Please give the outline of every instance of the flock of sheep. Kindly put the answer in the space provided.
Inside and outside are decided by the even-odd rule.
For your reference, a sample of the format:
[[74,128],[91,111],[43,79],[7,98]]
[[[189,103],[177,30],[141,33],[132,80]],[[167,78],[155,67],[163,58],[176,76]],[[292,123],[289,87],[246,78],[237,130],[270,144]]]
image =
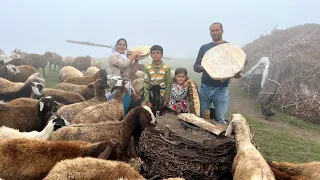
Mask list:
[[[1,55],[0,66],[0,166],[0,178],[5,179],[105,179],[145,179],[138,173],[141,161],[137,155],[135,147],[143,130],[148,127],[155,127],[155,117],[150,108],[146,106],[141,106],[142,98],[136,94],[132,94],[128,112],[125,117],[122,97],[123,93],[129,93],[125,86],[127,79],[119,76],[110,77],[104,69],[100,69],[98,64],[89,57],[78,57],[74,58],[68,57],[63,58],[56,53],[48,52],[42,55],[25,53],[15,49],[10,56]],[[60,83],[50,88],[44,87],[45,78],[36,70],[42,67],[43,71],[48,63],[60,67],[59,77]],[[105,95],[105,89],[110,89],[116,93],[108,102]]]
[[[47,52],[43,55],[23,53],[16,48],[10,56],[0,55],[0,107],[0,179],[45,179],[49,180],[58,179],[146,179],[138,173],[141,162],[135,149],[141,133],[146,128],[156,127],[156,119],[151,109],[146,106],[141,106],[143,98],[141,92],[143,81],[142,67],[132,82],[133,87],[128,114],[124,117],[123,93],[129,93],[125,87],[127,79],[120,76],[111,77],[106,71],[100,67],[99,62],[89,57],[64,57],[52,52]],[[252,137],[246,120],[239,114],[234,114],[225,135],[235,134],[237,153],[232,166],[234,179],[320,179],[320,162],[301,164],[266,162],[260,153],[251,142]],[[43,71],[49,61],[49,66],[53,65],[60,67],[59,78],[60,82],[51,88],[44,87],[45,78],[36,70],[42,67]],[[106,89],[110,89],[115,93],[111,100],[107,100],[105,94]],[[159,94],[159,91],[152,94]]]

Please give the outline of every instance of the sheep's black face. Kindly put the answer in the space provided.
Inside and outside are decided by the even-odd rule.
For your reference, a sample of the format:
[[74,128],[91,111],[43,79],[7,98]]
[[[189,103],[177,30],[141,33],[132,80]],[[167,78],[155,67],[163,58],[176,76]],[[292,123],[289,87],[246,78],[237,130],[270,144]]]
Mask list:
[[70,125],[70,123],[63,118],[64,117],[58,116],[53,120],[54,127],[54,131],[55,131],[60,128],[64,126]]
[[0,67],[5,65],[4,60],[0,60]]
[[48,111],[52,111],[53,109],[57,109],[58,104],[54,101],[54,98],[50,96],[47,96],[40,99],[40,111],[44,111],[42,110]]

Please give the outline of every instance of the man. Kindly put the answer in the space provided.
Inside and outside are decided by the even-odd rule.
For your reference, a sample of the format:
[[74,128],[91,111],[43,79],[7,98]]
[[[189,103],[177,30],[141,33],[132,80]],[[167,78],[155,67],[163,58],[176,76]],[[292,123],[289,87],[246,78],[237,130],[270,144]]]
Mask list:
[[[228,108],[229,101],[228,86],[230,80],[228,79],[222,82],[220,80],[216,80],[212,79],[202,66],[201,63],[203,57],[206,52],[213,47],[223,43],[228,43],[223,40],[222,36],[223,32],[223,25],[218,22],[214,22],[209,28],[210,32],[213,42],[207,43],[209,44],[202,45],[199,51],[196,61],[194,65],[194,72],[202,73],[201,84],[199,92],[200,100],[200,114],[202,118],[204,110],[209,110],[212,102],[214,104],[215,110],[215,119],[219,122],[226,124]],[[235,78],[240,78],[240,74],[236,74]]]

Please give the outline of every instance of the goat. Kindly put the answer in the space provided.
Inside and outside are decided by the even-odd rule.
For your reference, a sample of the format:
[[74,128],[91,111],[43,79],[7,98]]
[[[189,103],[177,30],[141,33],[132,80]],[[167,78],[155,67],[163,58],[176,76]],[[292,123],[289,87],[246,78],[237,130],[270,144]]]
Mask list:
[[164,89],[166,89],[157,84],[154,85],[148,82],[144,81],[146,83],[150,84],[151,86],[151,88],[146,88],[149,92],[150,93],[149,98],[150,101],[152,105],[152,109],[154,113],[154,115],[156,111],[160,111],[160,105],[163,104],[163,99],[161,95],[160,96],[160,91]]

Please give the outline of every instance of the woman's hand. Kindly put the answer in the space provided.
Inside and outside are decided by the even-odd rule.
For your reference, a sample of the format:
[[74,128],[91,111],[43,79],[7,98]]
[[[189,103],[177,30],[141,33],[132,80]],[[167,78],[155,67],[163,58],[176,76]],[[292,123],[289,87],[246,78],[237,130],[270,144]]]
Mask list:
[[143,53],[140,51],[133,51],[131,55],[133,58],[134,59],[135,59],[141,55]]

